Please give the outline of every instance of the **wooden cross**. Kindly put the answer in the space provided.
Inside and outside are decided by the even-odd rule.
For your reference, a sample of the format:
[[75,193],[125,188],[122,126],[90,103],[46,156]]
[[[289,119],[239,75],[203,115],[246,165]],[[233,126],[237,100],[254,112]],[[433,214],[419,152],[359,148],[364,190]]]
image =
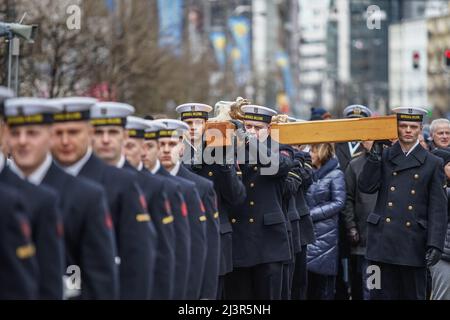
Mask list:
[[[277,140],[282,144],[294,145],[301,144],[312,144],[328,142],[336,142],[357,141],[397,139],[397,117],[393,115],[389,116],[364,118],[344,119],[283,123],[279,124],[274,122],[271,126],[271,130],[278,130],[278,139],[276,132],[272,131],[272,137]],[[234,125],[228,122],[208,122],[206,129],[206,141],[209,146],[218,146],[231,145],[230,129],[234,129]]]

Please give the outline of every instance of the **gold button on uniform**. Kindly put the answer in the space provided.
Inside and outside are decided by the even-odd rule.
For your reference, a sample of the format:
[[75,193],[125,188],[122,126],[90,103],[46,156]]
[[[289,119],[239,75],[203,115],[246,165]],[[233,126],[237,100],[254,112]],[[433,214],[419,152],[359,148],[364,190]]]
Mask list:
[[253,223],[254,221],[253,217],[252,219],[251,217],[249,220],[250,223]]
[[406,227],[410,227],[411,225],[411,224],[408,220],[406,223]]
[[252,201],[250,201],[250,206],[254,206],[254,202]]
[[236,223],[236,219],[232,218],[234,219],[231,219],[231,221],[233,224]]
[[388,206],[391,207],[393,206],[393,203],[392,202],[388,202]]
[[384,220],[388,223],[392,222],[391,221],[391,219],[389,217]]
[[209,171],[211,172],[208,172],[208,176],[211,176],[209,177],[213,176],[213,172]]
[[392,172],[393,176],[397,176],[397,172],[393,172],[393,174]]
[[418,173],[417,175],[416,173],[414,176],[414,179],[418,179],[419,177]]
[[414,195],[416,194],[416,191],[415,190],[411,190],[411,194]]
[[254,182],[250,183],[250,187],[253,188],[254,187],[254,183],[252,183]]
[[414,208],[412,206],[408,206],[408,210],[410,210],[410,211]]
[[393,185],[390,189],[391,191],[395,191],[395,187]]
[[254,171],[257,171],[258,169],[258,167],[256,165],[254,168]]

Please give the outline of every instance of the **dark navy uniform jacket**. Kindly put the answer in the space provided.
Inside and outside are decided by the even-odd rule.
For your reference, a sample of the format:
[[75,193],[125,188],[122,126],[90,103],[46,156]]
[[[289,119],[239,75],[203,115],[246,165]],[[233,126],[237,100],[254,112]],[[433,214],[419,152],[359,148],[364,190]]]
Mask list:
[[80,177],[76,178],[66,173],[53,162],[41,183],[51,188],[59,194],[59,206],[63,215],[66,260],[65,267],[76,265],[80,267],[81,273],[81,295],[74,298],[87,299],[118,299],[118,269],[114,259],[116,255],[114,233],[107,205],[106,194],[101,186],[87,179]]
[[292,253],[292,257],[295,257],[295,254],[301,251],[300,228],[299,222],[300,220],[300,216],[296,206],[295,197],[299,189],[301,189],[301,184],[298,182],[302,183],[301,170],[299,161],[294,161],[294,151],[291,147],[287,146],[283,146],[279,149],[284,151],[282,152],[291,158],[293,164],[286,180],[285,183],[283,199],[283,207],[286,214],[287,223],[290,234],[291,245]]
[[35,252],[35,247],[32,241],[31,228],[27,215],[24,211],[21,197],[14,191],[5,185],[0,184],[0,262],[0,300],[13,299],[38,299],[38,270]]
[[[300,241],[302,246],[315,242],[314,226],[310,215],[310,211],[305,198],[306,193],[313,181],[312,177],[313,175],[312,170],[313,169],[307,166],[303,166],[300,170],[302,179],[302,184],[295,196],[295,204],[300,218],[299,222],[300,234]],[[294,159],[304,159],[304,152],[300,151],[296,151],[294,154]]]
[[222,166],[217,164],[207,165],[204,164],[200,167],[196,167],[188,166],[193,172],[212,181],[216,192],[218,209],[220,222],[220,242],[221,246],[220,253],[221,253],[219,275],[225,275],[233,270],[232,255],[232,228],[229,217],[231,208],[236,205],[242,203],[245,199],[246,193],[245,188],[237,174],[236,168],[233,166]]
[[195,300],[200,298],[203,276],[205,269],[207,250],[206,219],[200,197],[194,183],[178,176],[173,176],[162,167],[156,173],[176,181],[180,187],[186,202],[186,206],[187,216],[189,220],[191,245],[191,251],[188,282],[186,298],[191,300]]
[[105,187],[109,207],[114,225],[117,250],[120,258],[119,277],[120,299],[150,299],[152,291],[154,270],[156,255],[157,236],[155,228],[146,207],[146,202],[132,173],[107,165],[94,155],[89,158],[78,175],[91,179]]
[[147,172],[138,172],[127,160],[123,168],[136,173],[138,183],[145,197],[152,220],[158,234],[157,247],[156,246],[157,253],[155,265],[155,271],[152,295],[152,299],[160,300],[167,299],[173,299],[174,292],[175,270],[176,263],[175,256],[175,250],[176,242],[174,224],[174,216],[172,215],[171,208],[167,194],[167,184],[161,177],[155,176]]
[[233,228],[233,263],[234,267],[249,267],[265,263],[288,261],[291,257],[289,243],[286,220],[283,212],[282,201],[284,184],[288,173],[294,163],[289,156],[279,152],[279,162],[278,169],[275,174],[269,175],[261,175],[261,164],[240,164],[240,168],[242,172],[243,182],[246,188],[247,196],[243,204],[236,206],[232,213],[231,220]]
[[305,246],[305,245],[313,243],[315,240],[314,228],[309,208],[306,203],[305,194],[308,188],[302,186],[298,191],[295,197],[295,204],[300,217],[299,221],[300,235],[300,240],[301,246]]
[[190,264],[190,254],[191,246],[189,221],[187,215],[187,208],[185,200],[182,194],[180,185],[176,182],[176,178],[172,179],[169,177],[161,175],[154,175],[146,169],[141,170],[155,177],[163,178],[168,187],[167,191],[167,195],[169,199],[172,213],[174,217],[175,241],[175,265],[174,290],[173,299],[178,300],[182,300],[186,298],[186,293],[187,289]]
[[418,267],[424,267],[427,247],[434,247],[440,250],[443,249],[447,226],[447,213],[446,182],[441,159],[426,151],[420,144],[415,147],[408,156],[404,154],[398,141],[390,148],[384,150],[380,162],[369,157],[359,177],[359,187],[362,192],[371,193],[378,191],[378,196],[375,209],[367,218],[368,225],[367,256],[369,260],[399,265]]
[[215,299],[217,295],[217,291],[219,275],[220,257],[220,248],[219,215],[217,207],[217,199],[213,184],[212,182],[188,170],[185,166],[181,165],[177,176],[185,178],[187,180],[194,182],[201,198],[205,211],[207,231],[207,256],[205,264],[205,268],[200,299]]
[[291,224],[292,230],[292,245],[293,253],[295,254],[301,251],[301,234],[299,220],[300,222],[300,217],[296,206],[295,197],[296,196],[292,195],[291,196],[288,203],[287,212],[287,217],[289,220]]
[[62,215],[57,207],[58,195],[47,187],[40,186],[36,186],[20,178],[7,167],[5,167],[0,174],[0,181],[15,189],[24,199],[25,209],[32,227],[32,238],[36,248],[36,254],[39,270],[39,299],[62,299],[63,285],[62,280],[64,260],[64,248]]

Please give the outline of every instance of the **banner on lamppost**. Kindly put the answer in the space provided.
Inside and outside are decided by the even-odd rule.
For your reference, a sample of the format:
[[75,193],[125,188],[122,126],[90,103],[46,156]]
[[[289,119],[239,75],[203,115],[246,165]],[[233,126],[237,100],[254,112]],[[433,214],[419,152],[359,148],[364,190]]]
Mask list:
[[221,70],[224,70],[226,62],[226,37],[225,32],[221,31],[214,31],[210,33],[210,40],[212,44],[217,62]]
[[289,57],[286,53],[285,51],[281,50],[276,54],[276,63],[277,65],[280,69],[282,75],[283,81],[284,90],[286,93],[288,98],[289,104],[291,106],[294,101],[294,90],[293,83],[292,74],[289,61]]
[[[239,68],[240,80],[238,84],[241,85],[245,84],[249,78],[250,74],[251,66],[251,54],[250,21],[247,17],[241,16],[234,16],[229,18],[228,22],[228,26],[230,30],[235,44],[235,48],[238,50],[239,54],[235,50],[234,52],[236,56],[239,55]],[[232,56],[233,62],[236,62],[233,57],[233,48],[232,50]]]
[[170,49],[173,53],[177,55],[181,55],[182,49],[183,20],[183,0],[158,0],[158,8],[159,30],[159,46],[161,47]]

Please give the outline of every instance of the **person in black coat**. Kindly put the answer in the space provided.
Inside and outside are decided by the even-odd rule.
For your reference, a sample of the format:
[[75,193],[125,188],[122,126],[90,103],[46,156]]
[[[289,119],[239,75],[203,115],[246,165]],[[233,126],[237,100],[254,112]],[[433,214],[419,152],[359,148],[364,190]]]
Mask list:
[[205,264],[205,275],[202,284],[201,295],[201,299],[216,299],[218,287],[220,260],[220,248],[219,215],[217,207],[217,199],[212,182],[193,173],[183,166],[180,166],[177,176],[181,177],[194,182],[203,203],[207,225],[207,256]]
[[308,285],[307,280],[307,245],[313,243],[315,239],[313,223],[311,218],[309,209],[305,199],[306,193],[309,187],[313,182],[312,177],[313,176],[311,158],[308,152],[301,151],[296,149],[294,153],[294,158],[299,162],[299,166],[297,174],[301,177],[301,184],[295,195],[295,204],[299,217],[299,226],[301,251],[296,254],[295,261],[294,272],[293,277],[291,299],[294,300],[306,300],[307,296],[307,289]]
[[[353,295],[353,284],[351,280],[357,277],[358,271],[353,267],[357,262],[351,254],[351,245],[346,236],[347,229],[346,231],[343,215],[341,214],[339,218],[339,251],[340,259],[338,275],[336,282],[336,299],[341,300],[347,300],[350,298],[349,293],[349,288]],[[364,152],[364,148],[360,141],[353,141],[351,142],[343,142],[335,144],[335,151],[341,170],[345,173],[348,165],[351,160]],[[343,110],[343,118],[363,118],[372,116],[372,111],[365,106],[356,104],[348,106]],[[350,279],[344,279],[344,274],[349,274]],[[360,286],[355,283],[356,289],[359,293]]]
[[[234,153],[232,153],[232,159],[227,159],[227,154],[225,149],[220,150],[208,148],[204,140],[204,134],[206,122],[208,118],[208,113],[212,111],[212,106],[196,103],[190,103],[178,106],[176,110],[180,115],[181,120],[188,124],[190,129],[190,145],[186,146],[186,150],[183,156],[183,164],[196,174],[213,182],[214,188],[216,194],[218,211],[220,236],[220,257],[219,278],[217,294],[217,299],[223,298],[223,286],[224,276],[232,271],[233,267],[232,262],[232,228],[229,218],[231,206],[241,203],[245,200],[245,189],[240,178],[238,177],[234,159]],[[224,155],[223,159],[211,164],[206,164],[203,154],[215,155],[217,152],[222,151]]]
[[25,209],[31,224],[33,241],[36,247],[36,254],[39,270],[39,299],[63,299],[63,285],[62,280],[64,260],[63,224],[61,212],[57,207],[58,195],[50,189],[43,186],[37,186],[42,178],[43,173],[38,170],[39,162],[47,157],[47,150],[41,147],[42,143],[47,143],[50,138],[50,125],[52,121],[52,113],[60,109],[49,104],[45,99],[25,98],[17,98],[6,100],[4,110],[7,127],[6,143],[13,156],[14,160],[10,167],[6,167],[3,160],[3,168],[0,168],[0,182],[7,184],[23,196],[25,200]]
[[[450,271],[450,223],[448,223],[444,247],[441,259],[438,263],[430,268],[432,282],[431,287],[431,300],[450,300],[450,281],[449,277]],[[432,153],[443,160],[444,169],[447,181],[447,187],[448,211],[450,217],[450,148],[440,148],[432,151]]]
[[[169,188],[168,184],[163,178],[152,175],[147,171],[138,171],[140,162],[135,161],[137,157],[129,157],[136,167],[135,167],[127,160],[123,161],[124,155],[142,155],[142,146],[144,142],[145,130],[148,126],[146,120],[132,116],[128,116],[126,126],[128,137],[118,150],[123,149],[125,154],[120,158],[119,163],[123,163],[122,168],[129,170],[134,173],[146,199],[149,211],[158,234],[157,251],[152,299],[160,300],[173,299],[174,295],[176,258],[175,254],[176,246],[176,241],[174,223],[174,217],[171,211],[171,206],[168,196]],[[136,152],[129,152],[131,150]]]
[[[105,191],[112,220],[107,223],[113,223],[118,257],[116,261],[119,265],[119,299],[151,299],[156,255],[155,249],[157,237],[155,228],[146,209],[146,202],[137,183],[133,174],[106,164],[92,153],[90,145],[93,133],[93,127],[88,123],[90,117],[102,113],[107,119],[98,119],[94,123],[102,123],[107,122],[115,124],[124,125],[124,114],[117,118],[109,118],[111,109],[105,106],[106,112],[100,112],[101,106],[97,109],[98,113],[94,113],[93,100],[87,98],[83,100],[77,98],[75,102],[68,100],[64,101],[66,122],[55,124],[54,131],[60,132],[53,140],[52,152],[55,159],[70,174],[87,178],[102,186]],[[79,121],[72,121],[79,114]]]
[[290,157],[293,162],[292,168],[291,168],[285,181],[283,193],[283,209],[287,223],[288,232],[289,236],[291,253],[291,259],[285,262],[283,268],[282,299],[287,300],[291,300],[292,290],[293,276],[295,268],[295,261],[297,256],[301,251],[300,228],[299,222],[300,218],[295,201],[295,196],[302,183],[300,168],[300,163],[296,159],[294,162],[294,152],[292,148],[287,146],[281,146],[280,149],[286,156]]
[[368,152],[372,145],[373,141],[367,141],[362,143],[367,151],[350,161],[345,172],[346,188],[347,192],[346,199],[346,205],[342,213],[343,218],[345,225],[347,240],[351,245],[351,256],[350,260],[351,264],[351,292],[353,300],[369,300],[369,291],[366,284],[368,276],[367,271],[368,263],[365,258],[367,237],[367,217],[374,210],[377,194],[367,194],[360,191],[358,187],[358,178],[368,158]]
[[227,299],[281,299],[283,275],[283,262],[291,260],[291,254],[287,224],[282,205],[283,192],[285,181],[293,162],[289,156],[280,151],[279,146],[270,138],[270,124],[272,116],[277,113],[273,110],[265,107],[250,105],[246,105],[241,108],[245,114],[244,121],[245,129],[250,135],[246,144],[238,153],[239,168],[242,172],[243,182],[246,189],[246,198],[243,204],[234,207],[232,213],[231,220],[233,228],[233,272],[227,275],[225,281],[225,294]]
[[188,281],[185,298],[189,300],[196,300],[200,299],[206,261],[207,255],[207,239],[206,222],[200,196],[194,183],[179,176],[174,176],[170,173],[161,165],[156,172],[156,174],[170,180],[179,188],[184,197],[185,202],[182,202],[182,215],[187,217],[189,221],[189,240],[190,238],[189,258],[190,264],[184,266],[184,271],[188,276]]
[[[43,158],[35,158],[33,165],[36,169],[27,175],[30,182],[50,188],[58,195],[58,206],[61,211],[64,224],[65,253],[64,270],[70,276],[75,265],[81,271],[79,275],[81,282],[81,286],[70,290],[67,285],[68,278],[65,282],[64,298],[91,299],[112,299],[117,298],[118,287],[117,274],[117,267],[114,260],[115,254],[114,238],[112,227],[107,223],[108,215],[106,204],[106,198],[101,187],[84,179],[77,179],[67,174],[53,162],[50,154],[50,136],[48,130],[40,135],[47,134],[47,138],[34,141],[34,145],[38,147],[40,151],[47,155]],[[17,154],[18,159],[11,168],[17,168],[20,175],[22,170],[26,170],[19,157],[20,145],[13,139],[10,144],[13,155]],[[56,105],[63,109],[55,101],[51,101],[52,105]],[[23,130],[27,130],[24,125]]]
[[[159,125],[153,121],[148,121],[149,126],[145,131],[145,140],[143,148],[143,162],[144,168],[142,171],[158,177],[162,178],[168,186],[167,192],[170,202],[172,213],[174,217],[174,222],[176,242],[175,251],[176,262],[175,269],[175,276],[174,299],[179,300],[187,299],[188,286],[191,294],[194,286],[188,283],[191,274],[190,270],[191,262],[191,238],[190,219],[195,219],[195,214],[188,215],[188,207],[186,197],[189,201],[189,207],[193,210],[195,196],[189,193],[190,184],[184,184],[184,179],[180,179],[171,175],[161,167],[158,157],[158,131],[166,127],[163,125]],[[198,297],[194,292],[191,297]],[[200,238],[196,237],[196,241]],[[197,276],[193,274],[192,277]],[[196,221],[191,222],[196,223]]]
[[[171,119],[160,119],[155,122],[166,124],[166,128],[171,134],[164,134],[161,129],[158,142],[160,150],[160,161],[163,167],[172,175],[194,183],[195,189],[200,197],[200,211],[202,214],[199,218],[199,222],[204,224],[206,228],[206,249],[203,268],[204,270],[200,284],[200,299],[216,299],[219,267],[219,259],[220,241],[216,197],[212,183],[208,180],[194,174],[184,167],[181,162],[184,147],[182,137],[188,128],[186,124],[180,121]],[[194,254],[194,249],[192,249],[190,254]]]
[[358,179],[358,184],[361,191],[367,193],[379,192],[374,212],[368,215],[367,259],[373,264],[380,268],[381,282],[370,290],[370,299],[426,299],[426,269],[439,261],[444,244],[448,215],[445,188],[446,183],[441,159],[427,152],[419,143],[418,136],[421,132],[423,115],[428,112],[419,108],[397,108],[392,111],[397,112],[399,141],[389,148],[382,150],[379,144],[375,142],[368,159]]
[[31,226],[23,207],[22,200],[15,192],[6,185],[0,184],[0,201],[1,205],[0,216],[0,284],[0,300],[13,300],[38,299],[38,274],[37,263],[35,253],[35,247],[32,241],[31,230]]

